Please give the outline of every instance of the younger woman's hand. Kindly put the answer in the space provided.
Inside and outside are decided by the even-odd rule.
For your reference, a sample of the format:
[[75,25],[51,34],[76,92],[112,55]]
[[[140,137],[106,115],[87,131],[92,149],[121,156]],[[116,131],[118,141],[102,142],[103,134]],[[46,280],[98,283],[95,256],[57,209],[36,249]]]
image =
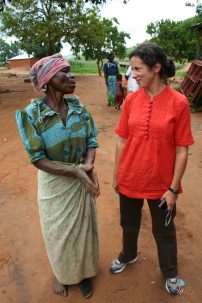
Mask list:
[[165,199],[166,201],[168,210],[172,210],[177,200],[178,196],[178,195],[175,194],[168,190],[169,191],[166,191],[163,195],[161,199]]

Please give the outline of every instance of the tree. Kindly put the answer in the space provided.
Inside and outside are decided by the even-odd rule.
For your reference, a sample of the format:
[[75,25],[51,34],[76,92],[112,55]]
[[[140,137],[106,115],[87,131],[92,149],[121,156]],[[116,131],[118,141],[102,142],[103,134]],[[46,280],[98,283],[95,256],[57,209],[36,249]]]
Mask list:
[[16,41],[9,44],[6,42],[1,38],[0,39],[0,63],[2,64],[6,63],[6,61],[10,58],[14,56],[16,56],[20,54],[19,43]]
[[201,14],[202,16],[202,2],[200,0],[196,0],[196,3],[195,4],[190,2],[186,2],[185,5],[187,6],[196,7],[196,15],[200,16]]
[[86,60],[93,59],[91,60],[96,60],[98,68],[99,75],[101,75],[103,64],[103,60],[112,52],[116,54],[120,58],[124,58],[126,49],[125,46],[125,38],[130,38],[130,35],[124,32],[119,32],[116,25],[118,22],[116,18],[114,18],[111,20],[104,18],[102,20],[101,16],[94,11],[89,17],[88,22],[86,22],[82,31],[79,36],[72,36],[71,42],[72,48],[75,54],[82,53]]
[[[0,12],[3,12],[4,8],[4,7],[6,3],[6,0],[0,0]],[[8,0],[7,2],[11,2],[13,0]]]
[[169,55],[171,57],[176,61],[183,62],[186,60],[190,61],[194,59],[195,54],[196,38],[191,28],[194,22],[197,23],[199,19],[195,18],[191,18],[184,21],[175,22],[168,19],[150,23],[147,27],[146,32],[151,35],[152,38],[151,41],[155,42],[161,46]]
[[75,54],[82,50],[86,58],[96,58],[98,61],[98,67],[100,67],[100,63],[106,54],[107,49],[117,51],[120,55],[124,53],[125,45],[125,38],[130,36],[122,32],[119,33],[117,27],[113,24],[119,22],[115,19],[112,20],[106,19],[101,20],[98,7],[94,6],[84,6],[85,2],[90,2],[96,4],[104,3],[108,0],[79,0],[75,1],[71,0],[67,1],[62,0],[58,1],[50,0],[12,0],[12,6],[7,7],[1,16],[2,26],[2,30],[8,35],[17,37],[20,42],[21,46],[28,54],[32,54],[36,57],[41,57],[46,55],[50,55],[56,52],[59,52],[62,47],[62,42],[69,42]]

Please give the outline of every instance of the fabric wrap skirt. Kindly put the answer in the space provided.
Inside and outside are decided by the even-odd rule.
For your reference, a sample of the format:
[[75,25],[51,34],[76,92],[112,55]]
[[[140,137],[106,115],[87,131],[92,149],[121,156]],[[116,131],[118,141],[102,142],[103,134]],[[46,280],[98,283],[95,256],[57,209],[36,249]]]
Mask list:
[[70,177],[53,175],[40,170],[38,172],[38,203],[41,226],[48,257],[54,274],[58,281],[62,284],[67,285],[76,284],[85,278],[91,277],[95,276],[98,270],[99,246],[98,237],[97,216],[95,200],[85,189],[79,180]]
[[108,76],[107,79],[107,92],[108,104],[111,105],[115,105],[115,92],[116,76],[114,75],[110,75],[112,76]]

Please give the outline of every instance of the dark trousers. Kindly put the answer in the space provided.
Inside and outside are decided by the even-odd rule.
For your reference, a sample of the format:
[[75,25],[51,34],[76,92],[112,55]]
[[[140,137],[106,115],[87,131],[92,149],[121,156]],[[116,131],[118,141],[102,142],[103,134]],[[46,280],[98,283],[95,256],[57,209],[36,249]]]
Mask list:
[[[177,276],[177,250],[176,231],[175,226],[173,220],[176,214],[176,207],[174,207],[172,214],[172,219],[170,223],[166,228],[165,223],[165,215],[162,210],[158,206],[161,200],[147,200],[150,211],[152,222],[152,232],[157,246],[159,262],[160,268],[165,278],[171,278]],[[134,259],[137,255],[137,244],[141,221],[142,209],[144,201],[143,199],[135,199],[127,197],[120,193],[120,215],[121,219],[120,222],[123,232],[123,248],[118,258],[120,262],[126,263]]]

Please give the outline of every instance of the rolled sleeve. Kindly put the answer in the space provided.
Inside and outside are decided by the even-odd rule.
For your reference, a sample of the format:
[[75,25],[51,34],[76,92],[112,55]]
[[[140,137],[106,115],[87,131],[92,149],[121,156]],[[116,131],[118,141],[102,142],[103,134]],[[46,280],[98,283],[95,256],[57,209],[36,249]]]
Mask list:
[[41,138],[37,132],[31,120],[31,119],[25,111],[16,110],[16,120],[18,128],[22,141],[29,156],[30,162],[31,163],[33,163],[41,159],[46,157],[43,147],[43,143]]

